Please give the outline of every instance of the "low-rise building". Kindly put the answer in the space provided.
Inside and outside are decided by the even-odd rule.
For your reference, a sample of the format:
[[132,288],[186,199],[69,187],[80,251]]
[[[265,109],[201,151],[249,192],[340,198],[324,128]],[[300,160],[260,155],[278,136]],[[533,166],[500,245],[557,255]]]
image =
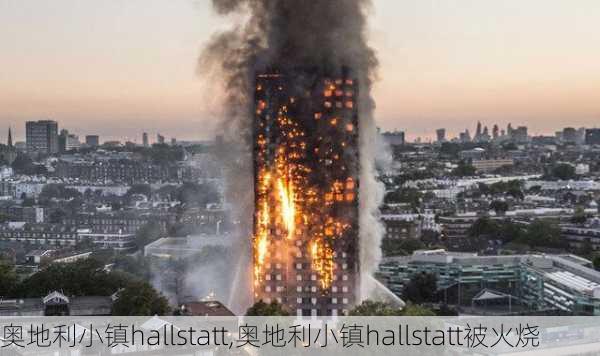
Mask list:
[[[501,215],[498,215],[493,211],[486,212],[485,217],[494,220],[498,220],[529,221],[537,219],[552,220],[550,221],[560,222],[568,220],[574,215],[576,209],[570,208],[533,208],[531,209],[518,209],[508,211]],[[485,216],[474,212],[469,212],[465,213],[461,213],[450,216],[439,216],[439,222],[442,228],[443,236],[451,240],[459,240],[467,237],[468,230],[476,221]],[[597,210],[589,208],[584,210],[585,213],[593,214]]]
[[571,248],[576,249],[590,249],[594,251],[600,250],[600,226],[583,226],[568,225],[564,226],[561,226],[561,237],[566,240]]
[[74,245],[78,242],[79,238],[76,227],[67,225],[57,224],[53,224],[19,223],[9,223],[0,225],[0,240],[25,242],[42,245],[65,246],[70,246]]
[[459,214],[452,216],[439,216],[439,222],[442,227],[442,236],[450,240],[458,240],[466,238],[468,233],[469,228],[481,217],[475,213],[467,213],[463,214]]
[[72,161],[60,160],[56,163],[55,174],[61,178],[77,178],[84,181],[94,182],[129,183],[127,184],[166,182],[179,180],[178,175],[179,171],[177,165],[157,165],[150,162],[145,162],[133,160],[114,160],[98,161],[86,160]]
[[459,152],[459,158],[465,160],[480,160],[484,158],[486,154],[486,150],[478,147],[476,148]]
[[98,247],[102,249],[111,249],[117,251],[126,251],[134,248],[135,234],[129,233],[124,233],[120,231],[114,233],[100,232],[94,232],[89,229],[78,229],[77,233],[79,240],[87,239],[94,243]]
[[40,298],[6,299],[0,299],[0,317],[47,316],[106,316],[111,315],[113,300],[110,296],[90,296],[68,297],[58,291],[54,291],[44,297]]
[[209,246],[221,246],[226,247],[231,245],[231,240],[229,235],[208,235],[202,234],[200,235],[193,235],[181,238],[177,237],[167,237],[159,239],[145,246],[144,251],[144,255],[146,256],[177,260],[191,257],[202,252],[203,248]]
[[184,316],[203,316],[207,317],[224,316],[235,316],[235,314],[221,303],[221,302],[213,300],[208,301],[196,301],[184,303],[180,305],[178,312],[179,315]]
[[514,160],[510,158],[505,159],[474,159],[471,164],[479,172],[486,173],[490,173],[502,167],[510,166],[514,166]]
[[432,214],[381,214],[381,220],[385,226],[385,238],[394,239],[405,239],[409,238],[414,239],[420,239],[423,230],[438,230],[438,226],[435,222],[435,216]]
[[175,214],[162,211],[157,212],[147,211],[138,212],[136,211],[119,211],[117,212],[103,212],[81,213],[74,216],[67,217],[64,222],[67,224],[76,226],[81,229],[88,229],[92,232],[97,233],[109,233],[134,234],[143,226],[150,223],[155,223],[160,229],[160,233],[166,233],[168,225],[175,223],[176,219]]
[[0,179],[6,179],[11,177],[15,174],[14,173],[13,169],[9,166],[0,166]]
[[381,263],[378,274],[379,278],[397,295],[402,296],[404,287],[412,277],[420,273],[431,273],[437,277],[437,288],[441,298],[447,304],[471,305],[476,297],[483,291],[491,290],[506,294],[514,303],[532,310],[555,310],[578,315],[600,315],[600,273],[591,268],[591,262],[573,255],[539,255],[535,254],[496,256],[482,256],[472,253],[448,252],[444,250],[416,251],[413,255],[387,258]]

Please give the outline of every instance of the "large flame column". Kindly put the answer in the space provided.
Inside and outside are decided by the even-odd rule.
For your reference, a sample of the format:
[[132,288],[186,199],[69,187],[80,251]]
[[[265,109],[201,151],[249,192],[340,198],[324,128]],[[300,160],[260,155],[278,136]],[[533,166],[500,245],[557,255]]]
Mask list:
[[256,75],[254,139],[255,210],[254,215],[254,299],[268,301],[278,300],[291,311],[301,315],[342,315],[356,302],[359,279],[358,252],[358,181],[359,171],[357,90],[358,86],[346,70],[340,70],[337,75],[325,75],[308,70],[295,70],[290,73],[275,71]]

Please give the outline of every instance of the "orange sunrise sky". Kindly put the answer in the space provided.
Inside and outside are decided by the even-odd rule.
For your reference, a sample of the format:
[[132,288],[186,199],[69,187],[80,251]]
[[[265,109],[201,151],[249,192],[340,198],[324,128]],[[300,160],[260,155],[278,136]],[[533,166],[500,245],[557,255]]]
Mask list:
[[[377,102],[376,119],[384,130],[405,129],[409,138],[431,136],[436,128],[446,127],[451,136],[467,128],[473,131],[478,119],[487,125],[528,125],[531,133],[549,134],[565,126],[600,127],[600,0],[374,0],[369,27],[370,44],[377,50],[381,65],[374,95]],[[0,0],[0,142],[4,142],[9,124],[18,140],[23,140],[25,121],[50,118],[59,121],[59,126],[80,135],[99,134],[102,140],[115,138],[141,141],[142,132],[193,140],[211,138],[220,116],[218,96],[208,93],[206,79],[196,73],[196,61],[203,45],[215,31],[229,27],[235,19],[218,17],[211,9],[208,0]]]

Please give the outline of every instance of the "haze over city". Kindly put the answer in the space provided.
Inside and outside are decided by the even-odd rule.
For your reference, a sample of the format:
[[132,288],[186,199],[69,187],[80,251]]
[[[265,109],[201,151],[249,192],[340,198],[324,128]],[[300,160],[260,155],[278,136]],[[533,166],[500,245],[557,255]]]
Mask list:
[[[521,353],[578,354],[600,350],[600,319],[570,317],[600,317],[600,37],[599,0],[55,0],[0,0],[0,183],[0,350],[25,355],[73,352],[117,355],[172,354],[257,355],[287,347],[300,354],[377,353],[389,346],[391,353],[468,355]],[[546,326],[539,317],[552,316]],[[36,319],[61,316],[75,319]]]
[[[569,1],[549,0],[483,2],[479,1],[458,1],[377,0],[372,10],[369,38],[381,61],[374,95],[377,102],[376,119],[383,130],[406,129],[408,138],[433,136],[436,128],[445,126],[451,136],[467,128],[473,130],[477,119],[488,125],[525,124],[532,134],[553,132],[565,125],[594,127],[600,118],[600,105],[596,97],[600,87],[600,30],[596,24],[600,14],[600,3],[593,0]],[[147,0],[82,2],[75,0],[44,1],[24,0],[1,0],[0,5],[2,56],[0,60],[0,136],[5,137],[8,125],[12,126],[16,139],[24,140],[24,121],[50,118],[80,134],[100,134],[103,139],[126,138],[140,142],[142,130],[162,133],[182,139],[199,139],[211,137],[221,116],[219,97],[212,92],[206,78],[197,74],[196,62],[199,54],[215,29],[226,28],[231,24],[214,15],[209,1],[178,0],[174,1]]]

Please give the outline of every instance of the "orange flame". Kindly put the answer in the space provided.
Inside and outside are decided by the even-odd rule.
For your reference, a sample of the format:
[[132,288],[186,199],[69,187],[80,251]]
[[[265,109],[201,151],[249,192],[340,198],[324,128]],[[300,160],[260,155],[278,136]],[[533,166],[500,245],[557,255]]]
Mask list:
[[[324,142],[320,147],[307,145],[303,124],[292,116],[296,102],[302,100],[290,97],[288,102],[277,107],[276,127],[279,137],[273,140],[260,133],[256,140],[260,171],[257,178],[257,198],[255,210],[254,247],[254,256],[255,290],[258,291],[268,272],[265,267],[289,256],[279,256],[280,251],[276,250],[283,241],[284,246],[294,239],[303,240],[295,246],[301,246],[310,258],[311,269],[318,277],[319,284],[322,289],[331,288],[334,278],[335,263],[334,252],[335,241],[342,238],[351,225],[344,217],[337,217],[336,210],[343,205],[353,203],[357,198],[356,189],[358,182],[349,177],[329,182],[329,186],[308,183],[312,167],[303,163],[313,152],[320,163],[330,164],[334,161],[339,161],[343,157],[331,147],[325,145],[326,140],[322,137],[318,137],[318,142]],[[310,113],[320,126],[319,120],[331,130],[342,130],[345,135],[355,132],[357,128],[343,116],[333,110],[334,105],[338,108],[352,108],[354,104],[352,100],[354,93],[341,87],[345,82],[338,78],[333,85],[333,81],[326,81],[326,86],[322,92],[323,104],[328,110]],[[257,103],[257,115],[265,115],[265,110],[272,109],[272,104],[260,99]],[[345,147],[347,142],[341,141],[340,146]],[[257,90],[263,90],[259,83]],[[345,171],[343,164],[339,169]]]
[[284,180],[280,178],[277,183],[279,193],[279,197],[281,206],[281,216],[287,231],[287,238],[290,239],[294,236],[295,229],[296,211],[294,195],[294,189],[292,181],[286,184]]

